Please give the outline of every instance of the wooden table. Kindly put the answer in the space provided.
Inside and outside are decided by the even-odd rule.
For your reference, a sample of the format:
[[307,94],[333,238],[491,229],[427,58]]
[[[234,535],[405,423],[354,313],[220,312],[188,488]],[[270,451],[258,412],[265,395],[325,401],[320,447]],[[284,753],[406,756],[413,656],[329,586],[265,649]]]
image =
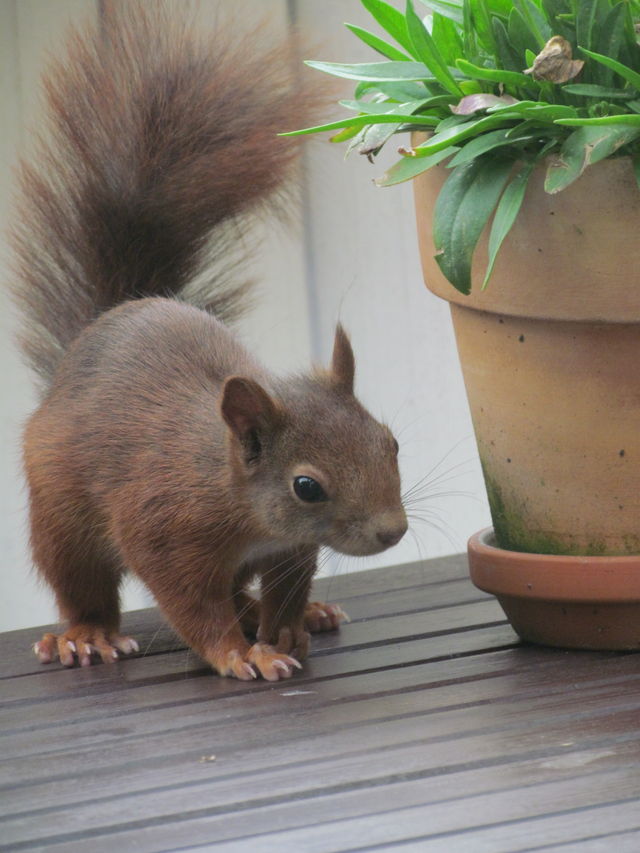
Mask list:
[[39,629],[1,635],[2,712],[0,850],[114,853],[198,849],[329,853],[354,850],[483,851],[561,850],[565,853],[640,851],[640,655],[557,651],[520,645],[495,602],[475,589],[467,579],[465,557],[459,556],[333,578],[318,584],[321,594],[342,602],[354,620],[338,634],[317,636],[305,671],[282,683],[241,683],[216,677],[170,633],[154,609],[127,614],[124,627],[140,639],[141,655],[113,665],[70,670],[38,664],[29,649]]

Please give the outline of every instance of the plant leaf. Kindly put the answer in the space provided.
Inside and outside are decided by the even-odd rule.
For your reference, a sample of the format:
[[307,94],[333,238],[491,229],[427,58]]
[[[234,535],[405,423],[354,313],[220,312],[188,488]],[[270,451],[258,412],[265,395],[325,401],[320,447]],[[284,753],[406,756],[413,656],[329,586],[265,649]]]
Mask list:
[[347,23],[345,25],[349,30],[366,44],[388,59],[398,61],[410,61],[410,57],[392,45],[370,32],[358,26]]
[[546,122],[552,122],[559,123],[560,120],[577,118],[578,114],[577,110],[573,107],[556,104],[554,105],[550,104],[542,103],[539,105],[531,107],[527,107],[524,111],[526,118],[535,119]]
[[338,143],[346,141],[355,137],[362,132],[362,128],[358,126],[356,127],[346,127],[331,137],[329,141],[333,143]]
[[456,65],[459,70],[470,77],[481,80],[488,80],[497,83],[501,83],[505,85],[523,86],[530,87],[532,82],[528,76],[522,73],[501,69],[485,68],[477,66],[463,59],[458,59]]
[[406,21],[408,33],[413,46],[413,54],[419,58],[443,87],[453,94],[460,95],[462,94],[440,53],[431,35],[415,12],[411,0],[407,0],[406,11]]
[[363,129],[359,147],[354,144],[353,148],[357,148],[359,154],[367,156],[377,154],[380,149],[388,140],[392,136],[396,133],[401,126],[401,124],[382,125],[368,126]]
[[430,139],[415,149],[415,155],[420,156],[430,155],[441,149],[458,143],[471,136],[478,136],[486,131],[504,126],[505,122],[520,118],[518,114],[505,111],[449,126],[444,130],[439,129]]
[[584,84],[579,83],[575,84],[567,84],[562,87],[564,91],[570,94],[586,97],[593,97],[601,100],[616,99],[629,99],[634,97],[638,93],[631,89],[616,89],[594,84]]
[[472,23],[472,17],[471,6],[472,0],[464,0],[463,5],[463,16],[462,31],[464,51],[464,55],[475,57],[478,53],[478,48],[475,28]]
[[303,135],[348,127],[360,128],[366,125],[371,125],[391,123],[409,124],[427,127],[435,127],[439,122],[439,118],[425,115],[401,115],[389,112],[384,114],[378,115],[365,114],[351,117],[317,126],[277,134],[284,137]]
[[434,42],[438,47],[443,59],[448,66],[454,66],[457,59],[463,52],[463,44],[458,29],[452,20],[435,12],[432,17],[432,25],[431,34]]
[[534,164],[529,162],[523,166],[506,187],[499,201],[493,220],[488,243],[489,260],[481,290],[485,289],[490,279],[498,252],[504,240],[514,223],[520,210],[525,194],[529,178],[533,170]]
[[444,149],[429,157],[404,157],[392,166],[379,178],[375,179],[374,183],[378,186],[383,187],[394,185],[406,181],[431,168],[460,149],[453,146],[452,147]]
[[384,82],[386,81],[376,81],[375,83],[361,84],[359,85],[368,85],[374,87],[375,91],[379,92],[391,99],[400,102],[412,100],[418,100],[430,95],[429,89],[420,82],[404,81]]
[[582,53],[614,71],[622,77],[636,89],[640,88],[640,74],[627,66],[607,56],[579,47],[579,49]]
[[435,0],[422,0],[423,3],[432,11],[462,26],[463,22],[463,0]]
[[430,70],[421,62],[396,61],[369,63],[345,64],[308,60],[305,64],[320,71],[348,79],[367,81],[382,81],[391,82],[414,81],[435,81],[435,78]]
[[553,33],[544,15],[537,4],[531,0],[515,0],[515,2],[529,30],[537,40],[539,46],[543,45],[552,37]]
[[531,132],[534,128],[536,132],[532,134],[535,138],[539,133],[540,129],[539,125],[536,121],[529,119],[525,119],[525,120],[505,131],[506,137],[508,139],[514,140],[516,142],[521,138],[529,138]]
[[494,57],[497,57],[498,50],[493,29],[491,14],[486,0],[471,0],[468,4],[470,13],[470,26],[474,29],[478,43],[483,47],[484,51]]
[[633,113],[626,113],[590,118],[569,118],[556,120],[555,124],[566,126],[596,126],[629,125],[635,127],[640,127],[640,115]]
[[[620,53],[622,46],[625,41],[625,28],[627,9],[627,4],[619,1],[610,11],[604,20],[601,27],[597,33],[597,41],[594,45],[597,49],[598,53],[619,62]],[[613,82],[613,74],[611,69],[606,70],[601,66],[597,82],[605,86],[610,86]]]
[[540,50],[544,43],[540,44],[535,34],[531,29],[519,9],[515,5],[509,16],[508,20],[507,29],[510,41],[516,51],[520,57],[524,57],[527,48],[537,52]]
[[486,152],[505,145],[513,144],[513,140],[509,139],[508,135],[508,129],[502,128],[497,130],[488,132],[472,139],[463,146],[459,152],[448,164],[448,168],[454,168],[475,159]]
[[[519,72],[522,68],[522,56],[514,47],[511,42],[507,29],[503,21],[499,18],[493,18],[493,26],[494,36],[501,65],[506,70],[514,72]],[[468,51],[466,55],[471,55]]]
[[542,104],[547,105],[543,102],[539,102],[528,100],[522,101],[515,101],[515,103],[509,106],[497,106],[488,108],[487,112],[494,114],[498,114],[507,110],[514,113],[516,115],[524,115],[529,110],[537,107]]
[[482,93],[486,86],[481,85],[480,81],[472,80],[468,80],[464,79],[459,82],[461,90],[465,95],[474,94],[478,94]]
[[468,116],[452,114],[440,122],[437,127],[437,132],[439,133],[453,127],[458,127],[470,120]]
[[446,278],[461,292],[467,294],[471,292],[471,263],[474,250],[481,233],[499,198],[512,168],[512,162],[489,155],[475,160],[453,170],[440,191],[435,208],[433,237],[437,251],[436,260]]
[[428,104],[435,99],[424,98],[416,101],[411,100],[406,102],[397,104],[389,101],[383,101],[379,102],[358,100],[354,101],[348,100],[341,100],[339,103],[346,108],[354,110],[365,114],[376,115],[392,113],[402,115],[409,115],[414,114],[416,110]]
[[580,127],[565,140],[561,148],[558,159],[549,164],[545,182],[545,191],[552,194],[564,189],[581,175],[587,167],[611,155],[621,147],[640,136],[640,125],[636,126]]
[[445,108],[455,103],[455,98],[451,95],[446,94],[442,95],[438,95],[430,97],[424,100],[421,106],[422,109],[430,109],[440,107]]
[[567,14],[569,8],[567,0],[542,0],[541,6],[544,10],[553,33],[557,34],[569,39],[575,38],[575,30],[573,24],[569,24],[562,16]]
[[412,44],[408,34],[404,17],[400,11],[382,0],[361,0],[362,5],[391,37],[409,53],[412,54]]
[[575,19],[575,38],[578,45],[590,49],[595,46],[594,30],[599,29],[599,24],[609,10],[609,4],[607,0],[578,0]]

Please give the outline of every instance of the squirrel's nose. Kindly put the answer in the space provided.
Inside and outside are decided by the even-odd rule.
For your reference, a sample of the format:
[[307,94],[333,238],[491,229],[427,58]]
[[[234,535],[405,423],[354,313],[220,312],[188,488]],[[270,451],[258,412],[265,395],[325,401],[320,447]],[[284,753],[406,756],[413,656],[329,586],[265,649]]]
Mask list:
[[386,547],[390,547],[398,543],[404,535],[407,529],[406,519],[402,524],[392,527],[381,529],[377,531],[377,538],[381,545]]

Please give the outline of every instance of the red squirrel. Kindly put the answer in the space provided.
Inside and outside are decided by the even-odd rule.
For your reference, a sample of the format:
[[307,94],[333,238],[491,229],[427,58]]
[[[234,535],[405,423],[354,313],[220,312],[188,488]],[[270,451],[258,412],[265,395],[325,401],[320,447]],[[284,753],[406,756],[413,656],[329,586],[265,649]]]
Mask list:
[[[240,215],[281,197],[297,146],[276,132],[310,123],[318,95],[292,78],[288,48],[258,52],[251,39],[233,49],[220,34],[200,40],[184,21],[170,20],[159,2],[104,2],[99,24],[71,34],[66,58],[55,62],[45,78],[48,124],[32,160],[22,164],[15,244],[18,258],[17,297],[25,316],[22,341],[25,354],[44,382],[42,401],[24,429],[24,461],[29,492],[31,540],[34,563],[54,592],[66,630],[45,636],[33,647],[40,661],[87,665],[99,657],[107,663],[138,649],[134,639],[120,635],[119,585],[126,570],[143,580],[177,634],[221,675],[276,680],[289,677],[309,650],[309,631],[336,629],[344,615],[342,609],[307,600],[321,545],[352,555],[371,555],[396,544],[407,530],[397,462],[398,445],[389,429],[374,419],[353,395],[354,357],[346,332],[338,325],[330,368],[278,379],[247,352],[227,327],[242,306],[247,287],[227,268]],[[250,596],[246,586],[257,577],[261,585],[260,601]]]

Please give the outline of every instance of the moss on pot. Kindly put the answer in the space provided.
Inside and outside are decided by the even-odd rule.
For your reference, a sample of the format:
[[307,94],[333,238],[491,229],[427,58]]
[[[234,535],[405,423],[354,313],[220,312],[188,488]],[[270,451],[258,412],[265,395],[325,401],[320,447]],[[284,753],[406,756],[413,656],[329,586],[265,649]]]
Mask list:
[[[486,464],[483,460],[482,465],[497,545],[502,549],[511,551],[551,555],[586,556],[604,556],[607,552],[606,545],[603,541],[595,539],[589,542],[586,548],[581,549],[572,542],[539,530],[533,530],[527,525],[524,510],[516,508],[513,503],[505,498],[503,489],[496,480],[488,472]],[[637,548],[626,551],[627,554],[638,553],[637,541],[633,543]]]

